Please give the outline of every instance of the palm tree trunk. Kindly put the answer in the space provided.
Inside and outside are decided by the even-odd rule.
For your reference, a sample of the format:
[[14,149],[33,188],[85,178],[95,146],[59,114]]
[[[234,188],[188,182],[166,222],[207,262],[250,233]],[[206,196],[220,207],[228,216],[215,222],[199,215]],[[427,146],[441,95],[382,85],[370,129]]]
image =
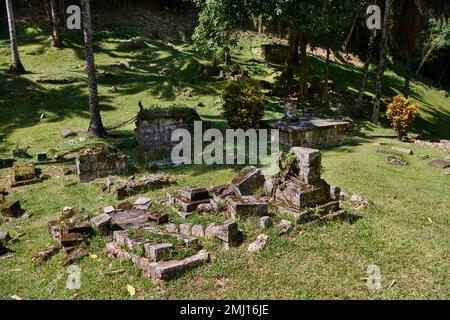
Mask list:
[[375,40],[377,33],[375,28],[371,33],[367,49],[367,55],[366,60],[364,65],[363,76],[360,89],[356,103],[352,111],[353,115],[358,117],[362,115],[363,111],[362,110],[362,102],[367,83],[369,70],[370,65],[372,56],[373,48]]
[[105,135],[106,131],[103,125],[100,112],[97,83],[93,47],[93,37],[91,21],[90,2],[89,0],[82,0],[82,5],[84,32],[84,37],[86,52],[86,59],[88,78],[89,99],[90,117],[90,123],[88,131],[89,136],[94,137],[101,137]]
[[58,12],[58,8],[55,0],[50,0],[51,17],[52,25],[52,46],[55,47],[61,47],[60,32],[60,25]]
[[374,106],[371,120],[375,123],[379,123],[379,115],[381,106],[382,90],[382,86],[386,64],[386,56],[388,35],[387,34],[387,27],[391,6],[392,0],[386,0],[384,17],[383,26],[382,40],[380,52],[380,58],[378,72],[376,87],[376,98]]
[[406,66],[405,79],[404,94],[405,98],[409,98],[410,94],[410,87],[411,69],[412,52],[407,52],[406,57]]
[[20,74],[26,72],[21,62],[18,50],[16,34],[15,25],[14,15],[13,11],[12,0],[6,0],[6,7],[8,19],[9,32],[10,36],[10,41],[12,56],[12,63],[10,68],[10,72]]

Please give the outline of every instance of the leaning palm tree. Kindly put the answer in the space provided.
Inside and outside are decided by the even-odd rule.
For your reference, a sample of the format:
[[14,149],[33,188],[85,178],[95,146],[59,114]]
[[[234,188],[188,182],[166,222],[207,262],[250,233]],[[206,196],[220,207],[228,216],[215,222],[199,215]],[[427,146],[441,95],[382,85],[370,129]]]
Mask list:
[[89,136],[94,137],[101,137],[105,135],[106,131],[103,125],[100,113],[96,73],[95,67],[93,45],[93,36],[91,19],[90,2],[89,0],[81,0],[82,8],[84,40],[86,51],[86,67],[88,75],[89,102],[90,114],[90,123],[88,131]]
[[15,25],[14,15],[13,11],[12,0],[6,0],[6,7],[8,19],[9,32],[10,36],[10,41],[12,56],[12,61],[10,69],[10,72],[19,74],[20,73],[24,73],[25,71],[20,59],[18,50],[16,34]]

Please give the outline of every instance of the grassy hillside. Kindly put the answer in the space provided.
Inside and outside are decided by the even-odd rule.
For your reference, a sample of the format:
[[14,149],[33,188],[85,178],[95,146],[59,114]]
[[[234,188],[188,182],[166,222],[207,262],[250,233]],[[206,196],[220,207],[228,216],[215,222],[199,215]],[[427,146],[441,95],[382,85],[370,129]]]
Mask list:
[[[22,230],[27,234],[12,248],[16,251],[12,259],[0,261],[0,299],[8,299],[14,294],[26,299],[71,298],[92,299],[129,298],[125,285],[130,284],[136,287],[138,299],[199,298],[214,299],[231,298],[252,299],[377,298],[448,299],[450,293],[448,262],[450,179],[418,157],[407,156],[408,166],[390,167],[378,150],[404,144],[394,140],[370,139],[366,134],[393,133],[391,129],[361,120],[357,122],[361,131],[359,136],[349,138],[345,146],[323,150],[325,179],[351,193],[358,193],[370,199],[374,204],[356,213],[349,207],[349,219],[292,233],[287,237],[277,237],[274,230],[268,231],[271,238],[265,250],[255,255],[247,253],[246,248],[261,231],[256,220],[238,222],[247,236],[244,245],[228,251],[218,250],[213,262],[196,269],[171,282],[160,283],[142,279],[139,273],[127,263],[120,263],[103,253],[104,239],[96,238],[91,241],[90,253],[98,255],[97,259],[87,258],[80,263],[82,270],[82,288],[75,292],[65,288],[65,270],[60,267],[61,253],[44,266],[37,268],[31,264],[31,254],[51,243],[47,231],[47,222],[57,217],[64,206],[82,206],[92,214],[115,202],[111,196],[104,195],[97,184],[78,184],[75,176],[53,178],[43,183],[14,190],[7,198],[20,200],[23,207],[34,214],[29,220],[1,224],[0,229],[15,234]],[[93,141],[61,139],[58,134],[64,129],[86,129],[89,123],[82,39],[78,32],[64,32],[65,49],[50,49],[49,30],[43,24],[19,23],[18,27],[20,48],[23,62],[29,73],[20,77],[6,76],[7,84],[0,86],[0,153],[8,154],[14,146],[30,146],[29,153],[47,152],[51,153],[78,148]],[[201,66],[205,62],[191,46],[179,42],[172,48],[149,40],[145,50],[131,51],[124,42],[139,33],[123,31],[98,32],[94,38],[103,119],[107,126],[132,118],[138,110],[137,103],[141,100],[145,106],[183,104],[197,109],[203,120],[223,129],[227,125],[220,114],[220,93],[225,81],[204,76]],[[432,138],[450,138],[450,100],[433,87],[416,79],[412,82],[413,98],[421,103],[420,117],[413,132]],[[231,179],[241,168],[226,166],[186,166],[163,171],[181,179],[180,186],[196,184],[208,187],[221,184]],[[256,61],[249,48],[265,40],[244,41],[233,54],[239,63],[260,79],[271,80],[280,67]],[[358,90],[361,72],[357,67],[333,63],[331,72],[339,91],[353,93]],[[129,155],[138,173],[146,173],[136,162],[136,144],[132,135],[134,125],[123,128],[105,141],[119,145]],[[373,292],[368,290],[364,279],[369,264],[377,264],[382,270],[382,290]],[[389,97],[400,91],[403,84],[401,74],[387,71],[385,94]],[[267,118],[281,115],[282,103],[274,98],[267,98]],[[0,50],[0,75],[9,67],[9,49],[3,41]],[[416,153],[441,158],[448,156],[443,151],[408,145]],[[74,78],[73,83],[57,85],[37,83],[43,77]],[[311,57],[312,70],[323,71],[323,59]],[[173,188],[147,194],[154,200],[163,196]],[[127,60],[132,68],[125,70],[112,65]],[[9,169],[0,170],[0,181],[5,184]],[[372,70],[368,93],[373,92],[375,75]],[[194,97],[183,96],[184,90],[194,90]],[[204,243],[208,247],[217,248],[217,243]],[[7,39],[3,27],[1,37]]]

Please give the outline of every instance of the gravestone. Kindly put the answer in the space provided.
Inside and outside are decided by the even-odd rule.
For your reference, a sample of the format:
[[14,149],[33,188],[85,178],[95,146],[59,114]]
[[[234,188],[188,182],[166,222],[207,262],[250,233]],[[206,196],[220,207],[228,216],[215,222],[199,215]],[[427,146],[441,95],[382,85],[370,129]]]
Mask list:
[[176,107],[168,109],[158,108],[141,110],[137,117],[135,133],[135,137],[139,144],[138,150],[139,156],[139,160],[142,164],[147,165],[151,162],[155,162],[164,159],[170,159],[172,150],[179,142],[172,142],[172,135],[175,130],[180,129],[187,129],[193,137],[193,127],[194,121],[200,121],[200,117],[194,109],[183,107]]

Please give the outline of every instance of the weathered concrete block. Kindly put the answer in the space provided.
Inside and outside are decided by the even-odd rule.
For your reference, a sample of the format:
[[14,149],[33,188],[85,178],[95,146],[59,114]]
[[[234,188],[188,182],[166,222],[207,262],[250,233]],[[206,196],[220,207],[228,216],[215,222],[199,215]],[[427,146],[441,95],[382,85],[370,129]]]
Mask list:
[[199,201],[209,199],[211,198],[207,189],[201,187],[194,186],[190,187],[186,187],[181,189],[177,192],[178,195],[187,200],[190,202]]
[[58,254],[61,249],[62,248],[58,245],[50,245],[45,249],[34,254],[31,259],[32,263],[36,266],[40,266],[42,265],[49,260],[55,255]]
[[3,215],[7,217],[11,217],[15,218],[21,216],[23,213],[24,212],[21,207],[19,201],[12,201],[14,202],[9,202],[1,206],[0,207],[0,211]]
[[187,236],[189,236],[191,234],[192,224],[186,223],[185,224],[181,224],[179,227],[179,230],[180,234]]
[[80,244],[84,241],[84,237],[82,234],[78,233],[72,233],[68,234],[62,234],[60,240],[61,245],[65,248],[74,247],[75,247]]
[[59,221],[49,221],[48,224],[48,231],[50,235],[53,240],[58,240],[59,242],[61,235],[61,222]]
[[197,237],[204,237],[205,235],[205,231],[203,226],[201,225],[193,225],[191,231],[192,235],[196,236]]
[[160,244],[154,244],[146,243],[148,244],[144,244],[145,254],[146,257],[151,258],[153,262],[159,262],[164,254],[168,252],[174,248],[175,247],[171,244],[166,243]]
[[158,263],[154,263],[149,266],[149,274],[152,279],[159,280],[170,280],[175,278],[181,274],[192,268],[200,265],[209,261],[209,253],[203,250],[195,255],[186,258],[180,261],[171,261]]
[[67,222],[63,222],[61,225],[61,234],[64,235],[72,233],[77,233],[81,234],[85,236],[91,236],[95,233],[90,222],[72,222],[74,223]]
[[273,224],[271,218],[268,216],[264,216],[260,218],[260,227],[264,229],[270,228],[272,225]]
[[152,204],[152,200],[144,197],[138,197],[134,204],[134,208],[138,210],[148,210]]
[[212,224],[208,226],[205,232],[205,236],[210,237],[216,237],[222,241],[227,243],[232,246],[236,246],[238,244],[239,236],[238,224],[234,221],[230,221],[220,224]]
[[151,221],[152,220],[158,223],[159,224],[164,224],[169,222],[169,216],[168,212],[164,211],[160,212],[153,212],[149,213],[149,217]]
[[269,236],[262,234],[258,236],[255,242],[251,243],[247,249],[247,251],[253,253],[262,250],[266,245],[269,239]]
[[240,195],[246,196],[255,194],[257,192],[263,192],[264,188],[265,179],[263,175],[261,170],[253,166],[248,166],[241,171],[232,181],[231,183],[236,186],[239,191]]
[[91,221],[94,227],[100,230],[104,230],[107,231],[110,229],[111,225],[111,216],[105,213],[103,213],[94,217]]
[[130,179],[118,186],[115,190],[116,195],[118,200],[122,200],[137,194],[151,191],[164,188],[176,183],[176,181],[166,176],[146,176],[139,179]]
[[135,210],[133,209],[129,211],[117,212],[111,215],[113,228],[125,229],[129,229],[134,228],[136,229],[145,224],[149,222],[149,216],[145,211],[141,210]]
[[227,198],[229,207],[229,211],[232,217],[233,218],[251,216],[264,216],[268,214],[268,204],[265,202],[259,200],[254,197],[250,196],[233,196]]
[[291,148],[290,152],[294,154],[297,158],[300,171],[299,174],[300,179],[305,183],[310,184],[314,184],[321,180],[321,154],[319,150],[299,147]]

